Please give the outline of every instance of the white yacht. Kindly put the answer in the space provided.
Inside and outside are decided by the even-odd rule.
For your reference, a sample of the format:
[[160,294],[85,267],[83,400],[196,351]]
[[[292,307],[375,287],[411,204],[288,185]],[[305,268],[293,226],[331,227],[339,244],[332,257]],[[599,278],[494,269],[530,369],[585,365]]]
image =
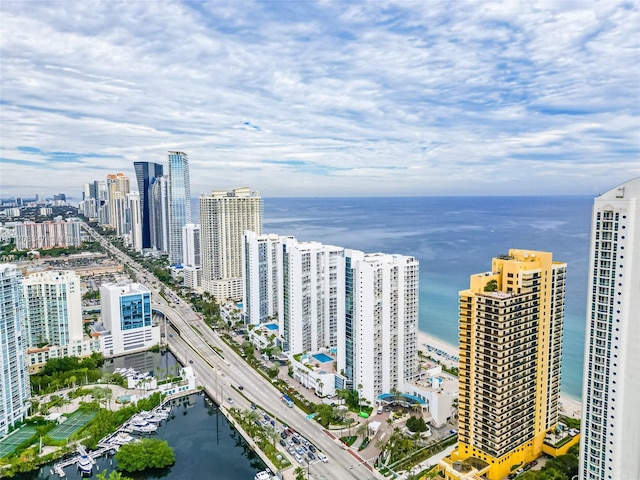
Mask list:
[[93,466],[93,462],[91,458],[87,455],[81,455],[78,460],[77,463],[78,470],[81,472],[82,476],[88,475],[92,475]]

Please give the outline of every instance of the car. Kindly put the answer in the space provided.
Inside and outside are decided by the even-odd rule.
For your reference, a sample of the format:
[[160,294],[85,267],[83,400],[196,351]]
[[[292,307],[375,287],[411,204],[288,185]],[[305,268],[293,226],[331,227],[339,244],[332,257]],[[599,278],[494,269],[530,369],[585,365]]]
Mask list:
[[294,442],[291,440],[289,440],[288,443],[293,450],[294,447]]
[[302,438],[302,443],[303,445],[307,446],[309,445],[309,441],[305,438]]
[[264,416],[263,414],[263,418],[267,421],[269,421],[272,419],[266,414]]
[[286,447],[286,443],[282,438],[279,442],[281,446]]
[[517,476],[518,475],[514,473],[510,473],[508,476],[508,480],[512,480],[516,478]]
[[291,446],[289,446],[287,450],[290,454],[293,454],[295,451],[293,447]]
[[309,444],[309,449],[310,451],[315,453],[316,452],[316,448],[313,444]]
[[449,433],[452,434],[456,434],[457,432],[457,430],[453,429],[449,430]]
[[257,426],[261,427],[259,426],[262,426],[260,422],[261,421],[255,420],[254,422]]
[[296,461],[298,461],[298,463],[302,463],[303,459],[302,458],[299,454],[296,454],[295,457]]
[[171,338],[173,338],[173,334],[170,333],[169,336]]
[[244,387],[241,385],[239,385],[238,388],[240,391],[244,390]]
[[276,425],[276,424],[275,420],[271,420],[270,423],[271,425],[275,427]]
[[300,444],[300,440],[296,437],[294,437],[296,436],[292,437],[292,441],[296,444]]
[[524,471],[524,469],[523,468],[519,468],[515,471],[516,475],[519,475],[523,473]]
[[257,408],[255,404],[252,403],[250,406],[252,410],[256,410],[256,408]]
[[193,360],[189,360],[189,363],[192,364],[194,363]]
[[304,451],[302,448],[299,447],[295,449],[296,453],[300,455],[304,455],[305,452]]
[[234,402],[232,398],[230,397],[228,397],[227,400],[229,404],[233,404]]
[[318,452],[317,456],[322,462],[327,463],[328,459],[326,455],[320,452]]
[[308,452],[307,455],[309,459],[313,460],[315,459],[315,455],[311,452]]
[[524,471],[527,471],[531,469],[531,465],[529,464],[525,464],[523,467]]
[[530,463],[532,467],[537,465],[538,463],[538,461],[536,460],[534,460],[531,462]]

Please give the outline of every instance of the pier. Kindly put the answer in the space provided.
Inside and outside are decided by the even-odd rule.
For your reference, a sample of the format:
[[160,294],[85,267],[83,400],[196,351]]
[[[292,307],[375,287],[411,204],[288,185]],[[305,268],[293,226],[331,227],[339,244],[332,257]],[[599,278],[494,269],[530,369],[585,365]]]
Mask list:
[[[77,465],[81,457],[85,456],[89,457],[95,466],[95,460],[113,451],[118,451],[121,445],[116,439],[122,434],[127,433],[132,433],[133,429],[129,427],[128,421],[113,433],[108,435],[98,442],[98,449],[88,452],[83,445],[77,445],[77,455],[61,461],[57,463],[53,466],[53,472],[61,478],[67,476],[63,469],[72,465]],[[196,393],[200,393],[200,390],[189,390],[170,395],[163,399],[161,403],[151,411],[152,413],[163,408],[173,400]]]

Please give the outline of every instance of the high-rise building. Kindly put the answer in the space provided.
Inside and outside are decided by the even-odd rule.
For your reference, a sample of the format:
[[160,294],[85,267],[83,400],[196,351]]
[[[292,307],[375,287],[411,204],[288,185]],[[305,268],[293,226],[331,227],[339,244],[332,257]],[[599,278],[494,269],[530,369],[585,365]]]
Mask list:
[[28,369],[26,362],[26,344],[24,330],[24,301],[21,275],[14,264],[0,264],[0,410],[0,437],[4,436],[16,422],[24,420],[28,412],[30,393],[30,387]]
[[262,214],[263,208],[262,199],[257,192],[251,192],[248,187],[234,189],[228,192],[224,191],[213,191],[210,196],[202,195],[199,200],[201,232],[202,275],[203,289],[212,294],[218,301],[235,300],[242,300],[243,290],[242,280],[243,248],[243,233],[248,230],[260,234],[262,227]]
[[295,353],[314,352],[326,347],[338,347],[338,322],[344,318],[345,265],[343,248],[314,242],[298,242],[294,237],[281,237],[282,249],[282,291],[280,323],[280,333],[283,343],[283,350]]
[[27,347],[35,347],[47,345],[64,346],[83,341],[83,326],[80,278],[74,271],[45,271],[31,274],[23,279],[24,296],[26,301],[26,316],[24,340]]
[[541,455],[546,432],[557,427],[561,368],[566,264],[552,260],[552,253],[511,249],[508,254],[493,258],[491,271],[470,276],[470,289],[460,292],[459,428],[457,449],[439,465],[447,479],[462,478],[471,471],[490,480],[502,479],[508,475],[513,467],[532,461]]
[[259,235],[251,231],[246,231],[244,235],[243,258],[243,277],[244,285],[243,312],[245,319],[248,324],[256,325],[277,319],[282,301],[282,238],[276,234],[263,234]]
[[103,329],[99,331],[102,350],[105,356],[110,357],[147,349],[159,342],[160,336],[159,327],[152,324],[151,293],[145,286],[135,283],[129,284],[103,284],[100,288],[100,293]]
[[82,245],[82,222],[70,220],[68,221],[52,221],[38,223],[30,222],[21,223],[16,225],[16,250],[48,249],[58,247],[62,247],[66,248],[72,246],[77,247]]
[[157,251],[169,253],[169,248],[170,227],[169,218],[169,183],[167,175],[153,179],[149,188],[150,210],[151,248]]
[[132,249],[137,252],[142,252],[143,248],[143,226],[140,196],[138,192],[131,192],[127,194],[128,214],[128,221],[130,238],[129,238]]
[[200,225],[191,223],[183,226],[183,269],[184,285],[194,290],[201,286],[202,273],[201,266],[201,252],[200,229]]
[[255,233],[247,230],[244,236],[244,286],[243,310],[247,322],[256,325],[277,321],[279,347],[291,357],[300,353],[310,361],[315,361],[314,351],[334,354],[337,367],[332,374],[323,367],[320,377],[303,365],[299,370],[294,364],[294,376],[304,385],[326,393],[337,388],[358,390],[360,396],[374,404],[379,395],[388,394],[396,389],[405,393],[408,383],[416,379],[418,373],[417,352],[419,264],[415,257],[378,253],[370,254],[315,242],[298,242],[295,237]]
[[345,260],[344,320],[338,324],[338,370],[345,372],[348,388],[358,389],[360,396],[373,403],[378,396],[396,389],[403,392],[405,383],[414,380],[418,372],[417,346],[418,314],[419,262],[415,257],[380,253],[367,254],[360,251],[348,249],[344,252]]
[[150,202],[148,197],[150,192],[149,186],[153,183],[154,179],[163,175],[163,165],[151,162],[134,162],[134,166],[140,197],[142,224],[142,248],[151,248],[151,233]]
[[168,155],[169,197],[169,221],[170,225],[169,242],[169,261],[171,265],[181,265],[183,257],[182,236],[182,229],[187,223],[191,223],[191,199],[188,156],[184,152],[170,151]]
[[635,344],[640,338],[640,178],[635,178],[595,198],[592,216],[586,334],[585,346],[579,476],[580,480],[640,479],[640,411],[636,404],[640,390],[640,351]]
[[106,190],[108,209],[108,224],[115,229],[116,235],[120,236],[129,233],[127,229],[127,205],[126,196],[130,191],[130,178],[121,173],[107,175]]

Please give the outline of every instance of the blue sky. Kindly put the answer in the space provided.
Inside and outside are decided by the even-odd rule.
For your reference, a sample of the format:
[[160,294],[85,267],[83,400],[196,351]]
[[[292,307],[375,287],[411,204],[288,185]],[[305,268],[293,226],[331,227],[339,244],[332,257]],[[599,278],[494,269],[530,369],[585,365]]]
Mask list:
[[636,1],[401,1],[397,2],[293,1],[249,2],[103,1],[36,2],[3,0],[0,4],[1,127],[0,164],[0,196],[61,193],[79,197],[83,183],[120,171],[133,177],[133,161],[165,162],[168,149],[189,153],[192,195],[246,185],[266,196],[597,194],[640,174],[640,4]]

